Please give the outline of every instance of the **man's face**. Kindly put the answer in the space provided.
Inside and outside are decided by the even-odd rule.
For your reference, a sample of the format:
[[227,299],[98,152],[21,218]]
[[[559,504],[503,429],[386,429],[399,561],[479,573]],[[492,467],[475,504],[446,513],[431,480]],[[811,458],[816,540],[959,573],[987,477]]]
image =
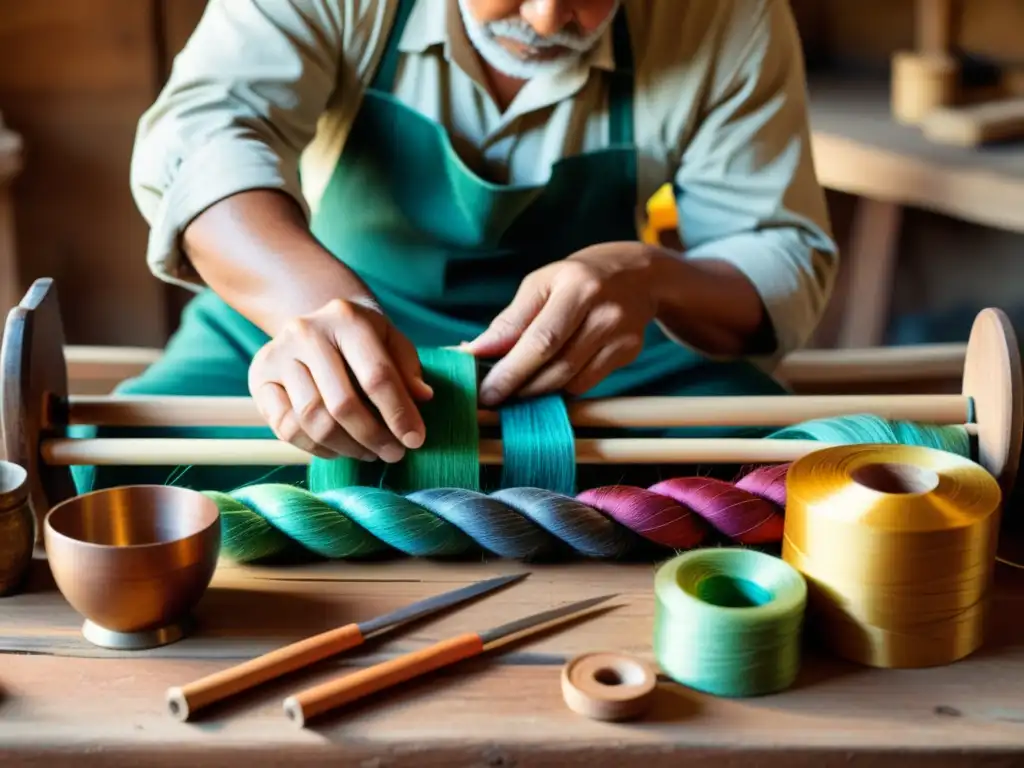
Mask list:
[[485,60],[492,66],[510,76],[525,79],[546,72],[564,68],[592,48],[603,33],[621,0],[459,0],[469,37]]

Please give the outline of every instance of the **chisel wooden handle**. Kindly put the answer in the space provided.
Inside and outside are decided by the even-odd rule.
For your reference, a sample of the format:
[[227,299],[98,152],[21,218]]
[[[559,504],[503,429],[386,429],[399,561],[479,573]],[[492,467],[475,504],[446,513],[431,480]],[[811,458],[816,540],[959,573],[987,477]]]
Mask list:
[[481,653],[484,648],[482,637],[474,633],[467,633],[319,685],[286,698],[283,705],[286,715],[300,728],[311,718],[389,687]]
[[172,688],[167,691],[166,698],[170,713],[179,720],[185,721],[198,710],[241,692],[362,644],[365,640],[357,624],[352,623],[308,638],[273,651],[228,669],[215,673],[185,686]]

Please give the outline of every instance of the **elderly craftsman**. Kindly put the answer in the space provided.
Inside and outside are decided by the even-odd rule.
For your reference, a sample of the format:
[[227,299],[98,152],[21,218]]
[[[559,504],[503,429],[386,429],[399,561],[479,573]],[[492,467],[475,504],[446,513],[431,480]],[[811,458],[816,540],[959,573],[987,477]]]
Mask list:
[[[479,389],[483,405],[553,390],[592,397],[637,394],[768,394],[782,391],[769,375],[772,363],[807,340],[826,305],[838,261],[811,156],[801,48],[789,4],[779,0],[211,0],[157,101],[141,120],[130,179],[135,197],[152,230],[147,262],[159,278],[198,290],[160,362],[118,391],[136,394],[251,395],[276,435],[313,454],[396,461],[425,440],[420,405],[432,396],[423,379],[415,347],[456,345],[493,362]],[[644,201],[664,183],[672,182],[679,212],[681,251],[642,244],[637,235]],[[84,485],[126,482],[126,471],[105,468]],[[225,488],[242,479],[223,470],[196,483]],[[228,435],[228,430],[176,430],[174,434]],[[166,481],[137,468],[132,481]]]

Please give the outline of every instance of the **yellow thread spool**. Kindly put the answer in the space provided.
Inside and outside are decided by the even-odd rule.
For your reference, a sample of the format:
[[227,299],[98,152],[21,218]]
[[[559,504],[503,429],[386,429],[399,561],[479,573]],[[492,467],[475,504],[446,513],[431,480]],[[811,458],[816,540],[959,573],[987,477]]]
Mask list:
[[975,462],[936,449],[907,446],[854,446],[826,448],[794,462],[787,476],[787,504],[782,558],[804,574],[808,584],[807,628],[839,656],[866,665],[885,668],[915,668],[949,664],[976,651],[983,641],[986,606],[994,572],[1002,497],[997,481]]

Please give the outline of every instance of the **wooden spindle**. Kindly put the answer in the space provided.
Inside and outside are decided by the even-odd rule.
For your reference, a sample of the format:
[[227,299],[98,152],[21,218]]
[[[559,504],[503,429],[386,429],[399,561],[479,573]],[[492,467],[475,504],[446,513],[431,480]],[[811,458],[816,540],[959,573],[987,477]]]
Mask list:
[[[627,397],[576,401],[568,404],[570,420],[576,427],[670,428],[704,426],[787,426],[815,419],[867,413],[890,419],[936,424],[962,424],[970,420],[970,399],[960,395],[891,395],[855,396],[822,396],[698,397]],[[214,397],[81,396],[69,398],[66,423],[113,427],[267,427],[252,399],[241,397]],[[480,425],[498,424],[498,414],[492,411],[480,411]],[[52,427],[62,422],[55,413],[47,420]]]
[[[311,455],[287,443],[275,440],[160,438],[98,438],[94,439],[49,439],[41,442],[42,461],[51,466],[95,465],[137,466],[214,465],[255,466],[308,465]],[[827,447],[832,444],[809,440],[776,440],[733,438],[710,439],[670,438],[607,438],[576,440],[576,459],[579,464],[716,463],[775,463],[792,461],[812,451]],[[502,443],[496,440],[481,440],[479,450],[480,463],[490,465],[502,464]]]

